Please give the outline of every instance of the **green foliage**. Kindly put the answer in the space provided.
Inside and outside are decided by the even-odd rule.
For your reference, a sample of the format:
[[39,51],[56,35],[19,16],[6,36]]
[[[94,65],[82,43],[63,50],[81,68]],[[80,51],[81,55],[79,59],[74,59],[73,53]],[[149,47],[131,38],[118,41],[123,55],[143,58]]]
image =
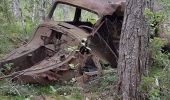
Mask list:
[[156,0],[158,5],[158,8],[159,6],[164,13],[165,11],[165,13],[168,17],[170,14],[170,0]]
[[8,71],[11,70],[11,69],[14,64],[13,63],[9,63],[4,65],[4,69]]
[[[162,47],[166,45],[167,43],[167,41],[160,38],[154,38],[150,40],[150,48],[151,56],[153,63],[152,61],[152,66],[150,67],[148,76],[144,76],[142,77],[142,81],[140,87],[139,86],[140,91],[144,93],[148,96],[149,100],[168,100],[169,94],[170,93],[166,91],[170,91],[169,84],[170,86],[170,80],[168,79],[170,71],[170,54],[166,52],[167,53],[162,53]],[[160,26],[164,21],[165,23],[165,18],[167,21],[168,17],[167,19],[168,14],[164,13],[166,12],[162,10],[155,12],[150,11],[150,9],[145,9],[145,15],[149,20],[149,24],[151,28],[153,33],[151,33],[151,35],[156,36],[156,34],[159,30]]]
[[170,69],[170,58],[169,60],[170,54],[168,53],[163,53],[162,54],[161,49],[166,43],[166,41],[159,38],[154,38],[153,40],[152,38],[150,45],[151,45],[150,48],[152,54],[153,63],[149,70],[149,75],[147,76],[143,76],[141,84],[139,89],[143,92],[147,94],[148,94],[150,100],[168,100],[169,94],[166,92],[164,91],[170,91],[170,81],[168,77],[169,77]]
[[89,86],[87,86],[89,90],[90,91],[94,93],[99,93],[99,94],[106,90],[108,90],[113,89],[110,87],[112,87],[116,84],[117,80],[117,76],[116,73],[112,72],[107,72],[109,73],[105,73],[102,77],[97,80],[92,81],[91,83],[87,84]]
[[103,89],[108,86],[114,85],[116,83],[117,77],[115,73],[109,73],[107,74],[106,74],[100,82],[101,88],[103,88]]
[[11,79],[7,79],[3,81],[0,81],[0,97],[3,97],[4,99],[5,100],[33,100],[31,99],[35,96],[42,96],[40,95],[47,96],[53,96],[58,100],[83,100],[83,97],[81,93],[80,92],[80,88],[68,85],[37,85],[24,85],[16,84],[11,82]]
[[[27,43],[30,38],[31,37],[35,27],[38,21],[32,22],[30,18],[26,17],[29,16],[32,14],[27,11],[28,9],[23,8],[24,15],[26,16],[25,23],[26,23],[25,28],[26,29],[23,29],[22,24],[20,20],[16,20],[12,14],[12,1],[10,0],[0,0],[0,58],[14,49],[20,47],[21,45]],[[28,1],[24,1],[26,0],[20,2],[24,5],[22,5],[22,7],[27,5],[28,7]],[[22,3],[26,3],[24,4]]]
[[147,8],[145,10],[145,16],[148,20],[148,23],[151,29],[151,33],[150,33],[152,37],[153,34],[153,36],[157,35],[157,34],[160,30],[160,26],[164,21],[166,18],[166,16],[163,11],[160,11],[154,12]]
[[149,20],[151,24],[151,27],[154,23],[152,22],[160,22],[164,21],[165,14],[163,14],[165,13],[161,11],[155,12],[151,11],[150,9],[146,8],[145,11],[145,16],[151,20]]
[[149,100],[161,100],[160,95],[160,91],[158,87],[158,89],[154,88],[155,89],[150,90],[149,95],[150,95]]
[[[28,33],[23,32],[21,26],[22,25],[18,25],[21,23],[16,23],[15,25],[7,24],[8,27],[3,27],[5,28],[1,29],[0,30],[2,34],[0,34],[0,57],[1,57],[8,53],[12,50],[21,46],[21,45],[27,43],[30,38],[33,32],[33,27],[36,25],[30,24],[28,22],[26,29],[29,31],[27,31]],[[1,28],[4,26],[0,26]]]
[[154,83],[154,78],[150,77],[143,77],[142,80],[141,84],[139,88],[142,92],[146,92],[149,91],[148,87],[149,85]]
[[21,97],[21,96],[25,97],[31,95],[32,91],[28,89],[30,88],[26,85],[22,85],[14,83],[13,83],[11,79],[6,79],[2,81],[0,81],[0,96],[17,96]]

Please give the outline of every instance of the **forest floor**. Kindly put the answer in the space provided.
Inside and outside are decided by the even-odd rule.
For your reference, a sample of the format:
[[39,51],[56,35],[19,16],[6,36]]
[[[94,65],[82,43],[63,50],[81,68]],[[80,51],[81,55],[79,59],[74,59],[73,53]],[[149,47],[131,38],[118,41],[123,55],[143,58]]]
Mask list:
[[113,97],[115,92],[114,90],[117,78],[116,71],[108,67],[105,71],[104,71],[102,76],[95,79],[83,85],[82,87],[78,86],[76,82],[75,83],[70,81],[68,82],[61,83],[57,83],[45,85],[31,85],[29,84],[21,85],[10,82],[10,79],[5,79],[7,80],[0,81],[0,100],[113,100]]

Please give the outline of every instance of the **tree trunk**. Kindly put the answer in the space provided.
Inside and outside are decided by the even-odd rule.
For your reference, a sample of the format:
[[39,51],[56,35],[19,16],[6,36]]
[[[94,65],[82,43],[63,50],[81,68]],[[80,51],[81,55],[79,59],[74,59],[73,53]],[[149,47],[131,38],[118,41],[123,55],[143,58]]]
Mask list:
[[64,21],[68,21],[69,20],[68,9],[69,9],[67,5],[65,5],[64,4],[63,9]]
[[21,21],[22,28],[25,33],[28,33],[26,31],[26,27],[25,18],[23,14],[22,10],[20,6],[20,1],[18,0],[14,0],[12,1],[13,5],[13,13],[15,17],[18,21]]
[[12,5],[13,13],[16,19],[19,20],[21,17],[21,12],[20,7],[19,0],[12,0]]
[[118,92],[123,95],[122,96],[123,100],[143,100],[140,94],[138,89],[141,79],[142,73],[143,75],[148,66],[148,62],[149,58],[148,54],[149,34],[149,28],[147,24],[147,22],[144,15],[145,8],[149,6],[150,2],[150,0],[126,0],[126,7],[122,29],[121,37],[120,42],[119,52],[118,69],[119,80],[118,83]]
[[21,15],[20,19],[21,17],[21,22],[22,28],[25,33],[27,33],[26,26],[25,16],[23,15],[22,10],[19,11],[21,11]]
[[32,22],[35,22],[36,9],[36,0],[31,0],[30,4],[33,3],[32,6],[32,11],[31,18]]
[[40,22],[44,21],[45,19],[45,0],[40,0],[40,11],[39,9]]

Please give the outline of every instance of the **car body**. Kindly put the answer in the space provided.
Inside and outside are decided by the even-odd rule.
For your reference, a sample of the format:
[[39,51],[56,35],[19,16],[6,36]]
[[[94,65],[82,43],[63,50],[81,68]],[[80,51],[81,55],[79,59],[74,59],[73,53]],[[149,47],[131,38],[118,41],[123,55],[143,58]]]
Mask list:
[[[8,75],[5,77],[15,77],[14,80],[24,83],[47,83],[52,81],[56,81],[65,79],[66,80],[75,77],[79,76],[83,76],[83,81],[87,80],[90,76],[99,75],[101,74],[101,68],[100,61],[105,61],[112,65],[113,67],[117,67],[118,52],[118,48],[123,17],[125,1],[123,0],[113,0],[113,4],[107,3],[103,3],[93,0],[56,0],[51,9],[45,21],[40,24],[36,30],[33,37],[29,43],[13,51],[0,61],[0,66],[3,67],[7,64],[12,63],[14,67],[9,71],[4,72]],[[71,7],[75,7],[75,12],[72,20],[66,21],[60,21],[54,20],[54,13],[58,6],[59,7],[65,6],[69,6],[68,9],[71,9]],[[82,11],[86,11],[95,14],[99,18],[93,23],[87,20],[88,21],[80,21],[82,13]],[[78,69],[78,73],[74,72]],[[76,69],[73,68],[76,67]]]

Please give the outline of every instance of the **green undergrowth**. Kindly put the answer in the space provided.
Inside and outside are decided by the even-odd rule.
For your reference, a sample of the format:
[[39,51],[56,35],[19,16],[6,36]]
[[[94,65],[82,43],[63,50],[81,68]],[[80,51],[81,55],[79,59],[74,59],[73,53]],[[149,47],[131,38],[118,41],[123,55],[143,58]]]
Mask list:
[[4,57],[4,55],[8,54],[8,53],[24,44],[31,38],[33,32],[36,25],[36,22],[34,23],[30,21],[30,19],[25,18],[25,27],[24,29],[20,20],[16,20],[12,14],[12,9],[9,7],[11,7],[10,3],[6,0],[4,0],[0,2],[0,58]]
[[151,40],[151,47],[150,47],[152,55],[152,66],[150,67],[148,76],[143,76],[140,88],[140,90],[146,94],[149,98],[149,100],[169,100],[170,98],[170,78],[169,80],[170,72],[170,54],[167,52],[162,53],[162,48],[166,43],[166,41],[162,39],[159,38],[155,38]]
[[0,24],[1,29],[0,30],[0,57],[2,57],[10,52],[15,49],[23,45],[24,43],[25,45],[32,36],[35,26],[35,24],[29,23],[27,23],[26,30],[27,31],[23,31],[21,27],[20,23],[16,22],[14,23],[9,24],[2,26]]
[[61,85],[57,84],[49,85],[22,85],[13,83],[8,80],[3,80],[5,81],[1,81],[0,86],[0,98],[3,98],[3,100],[34,100],[35,97],[40,97],[38,98],[47,97],[52,97],[56,99],[54,100],[83,100],[83,99],[82,95],[80,91],[81,89],[74,85],[69,84]]
[[102,76],[100,77],[98,77],[88,83],[87,83],[82,87],[78,86],[77,83],[74,83],[70,81],[68,82],[61,83],[57,83],[42,85],[37,84],[32,85],[28,84],[23,85],[15,83],[12,82],[11,79],[6,79],[2,81],[1,79],[0,83],[0,98],[4,98],[0,100],[37,100],[34,98],[53,98],[55,100],[83,100],[87,98],[90,100],[95,100],[100,98],[103,100],[110,100],[107,98],[112,98],[113,94],[117,92],[113,91],[115,90],[115,87],[114,87],[116,83],[117,77],[116,73],[111,69],[105,68],[108,69],[104,71]]

